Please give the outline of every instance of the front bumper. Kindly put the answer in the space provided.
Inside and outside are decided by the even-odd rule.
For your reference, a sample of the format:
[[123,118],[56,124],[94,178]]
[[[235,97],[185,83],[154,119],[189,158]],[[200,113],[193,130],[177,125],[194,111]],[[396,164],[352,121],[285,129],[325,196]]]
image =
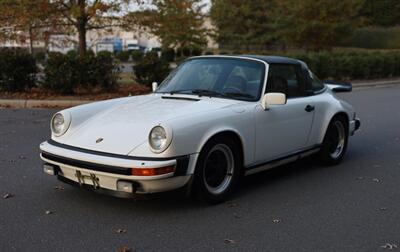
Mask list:
[[[103,153],[97,153],[93,151],[81,149],[61,144],[50,140],[40,145],[41,154],[41,158],[45,163],[45,167],[50,167],[55,170],[54,174],[62,181],[71,184],[91,188],[101,193],[110,194],[114,196],[128,198],[137,194],[142,194],[155,193],[173,190],[180,188],[188,184],[192,176],[188,171],[192,171],[197,159],[197,154],[170,158],[141,158]],[[175,171],[166,174],[151,176],[136,176],[132,175],[131,170],[133,167],[146,169],[147,168],[158,168],[167,166],[175,166]],[[133,193],[129,193],[118,190],[117,185],[118,181],[126,181],[132,183],[135,187]],[[96,182],[91,178],[95,178]]]

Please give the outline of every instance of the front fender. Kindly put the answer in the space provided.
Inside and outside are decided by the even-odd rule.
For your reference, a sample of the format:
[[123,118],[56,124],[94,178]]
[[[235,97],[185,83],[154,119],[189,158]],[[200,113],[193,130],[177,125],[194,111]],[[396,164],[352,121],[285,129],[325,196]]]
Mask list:
[[71,123],[67,132],[63,135],[59,137],[52,135],[51,138],[56,141],[64,144],[66,140],[85,122],[89,120],[93,117],[99,113],[106,111],[114,106],[122,103],[127,101],[128,97],[124,98],[120,98],[103,101],[100,101],[82,105],[70,108],[60,111],[61,112],[70,113],[71,117]]
[[[156,156],[159,157],[173,157],[199,153],[208,140],[219,133],[229,131],[235,133],[241,139],[244,152],[244,160],[245,164],[253,163],[255,146],[254,141],[255,137],[254,112],[254,105],[253,105],[241,110],[236,111],[230,108],[226,108],[208,113],[197,114],[193,116],[186,116],[168,121],[169,126],[173,129],[173,138],[170,147],[164,152]],[[155,154],[151,152],[147,141],[131,151],[130,155],[135,156],[154,156]]]

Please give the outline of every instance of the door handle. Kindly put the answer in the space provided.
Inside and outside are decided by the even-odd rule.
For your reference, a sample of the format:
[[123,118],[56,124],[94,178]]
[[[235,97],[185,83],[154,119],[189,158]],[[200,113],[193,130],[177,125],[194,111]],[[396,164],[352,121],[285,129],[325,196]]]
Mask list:
[[314,111],[315,110],[315,106],[309,105],[307,105],[305,109],[305,111],[310,112]]

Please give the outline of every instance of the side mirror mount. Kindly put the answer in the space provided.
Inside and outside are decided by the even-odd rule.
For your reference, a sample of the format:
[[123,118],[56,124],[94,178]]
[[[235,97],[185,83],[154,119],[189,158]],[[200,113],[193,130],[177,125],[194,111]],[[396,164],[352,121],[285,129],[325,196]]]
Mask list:
[[285,94],[283,93],[269,93],[265,94],[262,100],[262,106],[264,110],[268,110],[272,105],[284,105],[287,103],[287,99]]
[[152,91],[155,92],[156,91],[158,87],[158,83],[157,82],[153,82],[152,85]]

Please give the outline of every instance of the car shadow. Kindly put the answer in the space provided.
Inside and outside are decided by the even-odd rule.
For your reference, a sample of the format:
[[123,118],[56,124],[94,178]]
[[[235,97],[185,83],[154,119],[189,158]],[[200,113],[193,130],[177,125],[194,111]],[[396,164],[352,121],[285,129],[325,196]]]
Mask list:
[[[150,207],[154,212],[154,209],[159,209],[163,211],[167,209],[194,209],[206,207],[207,209],[210,205],[197,199],[193,196],[187,197],[185,189],[182,189],[174,191],[142,196],[132,199],[125,199],[99,194],[79,188],[66,185],[65,192],[66,200],[82,201],[82,203],[87,204],[89,203],[99,205],[98,207],[102,207],[117,206],[130,209],[134,208],[138,210],[140,209],[144,210]],[[257,191],[260,187],[264,187],[273,181],[276,183],[289,177],[295,176],[301,173],[322,168],[319,166],[315,165],[313,160],[306,159],[282,166],[266,171],[249,176],[243,178],[236,193],[231,197],[230,201],[234,201],[246,195],[251,195],[251,191]]]
[[[152,212],[157,211],[162,212],[170,210],[196,210],[224,205],[224,204],[215,205],[213,206],[199,200],[192,196],[187,198],[186,191],[181,189],[176,191],[160,193],[138,197],[134,199],[122,199],[96,193],[92,191],[83,190],[83,189],[66,185],[65,191],[66,201],[75,201],[84,204],[94,204],[98,208],[108,208],[133,211],[144,212],[151,209]],[[273,186],[290,180],[293,178],[306,175],[308,173],[320,172],[321,170],[335,168],[330,166],[322,166],[314,156],[312,156],[284,165],[252,175],[244,177],[239,184],[238,189],[231,197],[226,204],[230,202],[238,202],[247,197],[251,197],[258,192],[268,190],[268,186]],[[346,166],[346,163],[355,161],[348,157],[343,161]],[[352,153],[359,158],[362,158],[363,153]]]

